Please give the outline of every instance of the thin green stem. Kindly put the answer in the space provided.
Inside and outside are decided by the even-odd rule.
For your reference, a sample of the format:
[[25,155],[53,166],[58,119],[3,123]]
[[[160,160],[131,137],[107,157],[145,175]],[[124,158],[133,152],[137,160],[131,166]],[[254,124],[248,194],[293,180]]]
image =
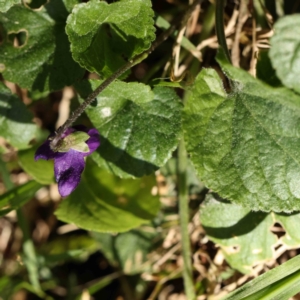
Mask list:
[[37,292],[40,292],[41,290],[38,273],[38,264],[34,246],[33,242],[30,236],[30,233],[27,221],[24,216],[22,209],[22,208],[18,209],[17,210],[17,216],[19,225],[22,230],[23,234],[23,260],[28,272],[29,280],[31,284]]
[[[16,210],[17,212],[17,216],[19,225],[23,233],[23,260],[28,272],[30,282],[33,287],[37,293],[42,294],[38,276],[38,265],[35,251],[33,242],[31,239],[29,232],[28,224],[26,220],[23,215],[22,208]],[[1,158],[0,161],[0,170],[2,177],[4,183],[7,189],[8,190],[13,189],[14,185],[10,178],[10,175],[7,169],[5,164]]]
[[183,138],[179,141],[178,152],[178,158],[177,175],[178,179],[179,199],[179,214],[181,235],[182,253],[184,265],[183,270],[184,286],[187,299],[191,300],[195,300],[196,296],[193,282],[193,278],[191,256],[191,250],[189,234],[188,228],[189,220],[189,202],[187,180],[187,155]]
[[7,169],[6,165],[2,159],[0,159],[0,174],[1,172],[3,182],[7,190],[13,189],[14,185],[10,178],[10,175]]
[[215,20],[215,24],[217,36],[219,44],[223,50],[226,58],[227,58],[228,62],[231,63],[231,60],[229,52],[226,41],[224,26],[224,12],[225,0],[216,0],[216,5],[215,16],[216,16]]
[[122,291],[124,294],[124,296],[125,300],[130,300],[135,299],[134,291],[132,289],[125,275],[121,275],[119,278],[119,280],[121,287]]

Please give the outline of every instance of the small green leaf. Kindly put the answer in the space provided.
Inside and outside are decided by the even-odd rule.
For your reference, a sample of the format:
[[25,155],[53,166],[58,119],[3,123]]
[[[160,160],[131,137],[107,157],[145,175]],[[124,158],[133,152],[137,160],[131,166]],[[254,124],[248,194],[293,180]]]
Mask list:
[[74,59],[83,67],[87,69],[91,72],[96,72],[105,78],[110,75],[131,58],[149,48],[155,37],[154,30],[155,32],[153,17],[154,14],[152,9],[150,0],[125,0],[108,4],[103,1],[93,1],[77,5],[68,19],[66,30],[71,42],[71,49]]
[[18,161],[20,165],[26,173],[30,175],[33,179],[42,184],[49,184],[54,183],[54,169],[53,162],[52,160],[48,161],[40,159],[41,160],[36,161],[34,160],[34,156],[37,149],[40,145],[36,145],[36,146],[29,149],[23,150],[18,152],[18,156],[19,160]]
[[227,95],[217,74],[214,70],[204,70],[199,74],[191,91],[185,109],[184,124],[185,138],[191,159],[200,177],[206,185],[222,197],[241,204],[254,210],[285,212],[300,210],[300,194],[299,190],[300,180],[300,97],[286,88],[272,88],[252,77],[244,71],[222,62],[222,67],[227,76],[233,81],[233,91]]
[[60,152],[67,152],[71,149],[81,152],[85,153],[89,152],[89,148],[85,141],[87,141],[90,137],[87,133],[79,131],[77,131],[70,134],[63,139],[62,138],[62,143],[58,146],[57,151]]
[[83,76],[84,71],[71,57],[69,41],[65,32],[65,22],[68,15],[68,1],[52,0],[36,12],[23,6],[14,6],[5,14],[0,14],[0,22],[2,26],[3,41],[0,48],[0,69],[5,79],[16,83],[22,87],[35,91],[43,92],[57,90],[71,84]]
[[116,235],[112,235],[107,233],[92,233],[92,236],[98,241],[101,250],[109,261],[111,265],[121,268],[125,274],[132,275],[150,270],[151,264],[147,257],[148,253],[155,247],[154,238],[157,238],[158,234],[153,227],[144,228],[143,227]]
[[9,10],[12,5],[13,7],[13,5],[21,3],[21,0],[0,0],[0,12],[5,12]]
[[233,204],[216,200],[211,194],[208,194],[205,201],[200,210],[200,216],[201,222],[209,238],[220,246],[225,257],[231,267],[236,269],[243,273],[251,273],[252,267],[256,264],[273,258],[273,248],[277,241],[276,236],[270,232],[270,228],[273,224],[273,219],[271,214],[260,212],[253,212],[249,209]]
[[300,36],[298,30],[300,23],[300,14],[295,14],[287,16],[281,18],[275,23],[274,30],[274,34],[270,40],[271,46],[269,53],[273,67],[275,68],[277,75],[284,85],[295,90],[295,91],[300,92]]
[[120,179],[102,170],[87,159],[87,166],[82,178],[81,182],[73,194],[62,202],[56,212],[57,217],[64,222],[73,223],[84,229],[102,232],[122,232],[138,226],[154,218],[160,206],[158,197],[151,195],[151,190],[155,184],[155,180],[153,176],[146,177],[137,180],[129,179]]
[[27,109],[21,100],[15,95],[11,94],[10,90],[1,82],[0,83],[0,135],[4,138],[13,146],[20,149],[28,148],[30,141],[35,137],[37,130],[37,126],[32,122],[33,116]]
[[3,216],[11,211],[21,207],[33,197],[37,191],[37,190],[41,188],[40,184],[34,181],[30,181],[9,191],[5,193],[0,196],[0,217]]
[[0,295],[1,299],[12,299],[16,296],[17,292],[21,290],[25,290],[38,296],[41,296],[32,285],[28,282],[18,278],[15,276],[8,276],[2,275],[0,278]]
[[[96,105],[87,108],[86,113],[94,125],[99,131],[101,135],[101,145],[92,156],[95,161],[101,166],[121,177],[127,178],[134,177],[139,177],[151,173],[164,165],[176,148],[181,130],[181,112],[182,106],[178,97],[174,91],[168,88],[160,87],[154,88],[152,92],[150,87],[139,83],[127,83],[118,81],[113,83],[98,96]],[[83,82],[76,87],[80,94],[85,97],[99,85],[100,81],[95,80]]]
[[50,263],[51,265],[60,263],[69,260],[76,259],[85,260],[90,255],[97,250],[97,244],[94,239],[86,235],[72,235],[66,236],[58,237],[43,245],[39,249],[39,256],[42,256],[43,260],[43,264],[48,268]]

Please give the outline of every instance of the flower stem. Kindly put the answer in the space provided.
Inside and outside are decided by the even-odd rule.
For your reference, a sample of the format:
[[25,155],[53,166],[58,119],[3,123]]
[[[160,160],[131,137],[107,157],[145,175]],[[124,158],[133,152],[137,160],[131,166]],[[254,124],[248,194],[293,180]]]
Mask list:
[[70,127],[85,110],[87,106],[91,104],[100,93],[106,88],[114,81],[128,70],[145,59],[153,50],[168,38],[181,24],[185,24],[187,19],[189,18],[194,9],[202,0],[195,0],[194,2],[185,13],[179,23],[173,24],[155,40],[149,49],[140,54],[136,56],[127,63],[120,68],[113,74],[99,85],[85,100],[71,115],[71,116],[57,131],[56,135],[50,143],[50,147],[53,149],[57,148],[57,146],[63,135],[66,129]]
[[[23,257],[24,263],[27,269],[30,283],[34,288],[37,293],[43,295],[39,281],[38,274],[38,265],[35,251],[33,242],[30,237],[29,231],[28,224],[26,220],[23,215],[22,208],[17,209],[17,217],[19,225],[23,233]],[[9,173],[7,169],[5,164],[1,158],[0,160],[0,172],[2,176],[6,189],[8,190],[13,189],[14,185],[10,178]]]
[[188,196],[187,175],[187,155],[184,141],[183,137],[179,143],[178,150],[178,159],[177,172],[179,195],[179,216],[180,220],[181,240],[182,248],[183,264],[183,270],[184,286],[187,299],[191,300],[195,300],[196,296],[193,281],[190,240],[188,228],[189,220],[189,207],[188,202],[189,200]]
[[231,63],[231,60],[229,52],[226,41],[224,26],[224,12],[225,0],[216,0],[215,20],[215,24],[217,36],[219,44],[222,48],[224,52],[225,56],[229,63]]

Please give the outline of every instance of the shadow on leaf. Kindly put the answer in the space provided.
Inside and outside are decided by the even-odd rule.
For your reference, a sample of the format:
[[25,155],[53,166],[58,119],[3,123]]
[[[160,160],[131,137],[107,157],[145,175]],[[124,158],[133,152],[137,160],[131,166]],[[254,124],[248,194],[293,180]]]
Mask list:
[[235,224],[231,226],[227,227],[213,227],[203,226],[208,235],[219,239],[229,239],[238,236],[244,235],[250,232],[255,228],[267,217],[268,213],[258,212],[250,212],[242,218]]
[[[101,144],[96,153],[97,154],[108,163],[107,166],[112,172],[118,175],[118,172],[114,171],[114,166],[131,175],[135,177],[141,177],[150,174],[158,169],[159,167],[155,165],[144,160],[139,159],[134,157],[124,150],[119,148],[115,146],[105,137],[101,136]],[[97,161],[97,157],[95,160]]]
[[84,69],[81,68],[78,63],[73,60],[70,49],[70,43],[64,28],[66,23],[66,19],[69,14],[63,2],[64,1],[52,1],[45,6],[45,8],[49,16],[57,23],[53,26],[51,35],[53,39],[54,49],[53,53],[43,65],[42,71],[37,76],[32,87],[33,90],[44,91],[48,80],[49,82],[49,89],[50,91],[62,89],[65,86],[72,85],[76,81],[82,78],[84,74]]
[[26,107],[23,103],[17,96],[13,95],[12,94],[9,98],[3,97],[5,99],[0,99],[0,117],[3,117],[21,124],[26,123],[32,124],[33,115],[28,111]]

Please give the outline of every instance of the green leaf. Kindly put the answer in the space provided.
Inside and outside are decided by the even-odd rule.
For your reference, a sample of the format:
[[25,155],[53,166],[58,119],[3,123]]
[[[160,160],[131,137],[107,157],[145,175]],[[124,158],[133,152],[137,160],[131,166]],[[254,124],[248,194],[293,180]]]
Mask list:
[[287,262],[257,277],[243,286],[236,290],[231,293],[222,299],[225,300],[238,300],[242,299],[247,300],[266,299],[279,300],[286,300],[300,292],[300,256],[298,255]]
[[272,88],[262,83],[245,72],[223,62],[222,66],[225,73],[234,81],[231,94],[226,95],[216,71],[210,69],[204,70],[199,74],[191,91],[185,109],[184,128],[187,147],[199,176],[207,186],[225,198],[241,204],[254,210],[285,212],[300,210],[300,194],[299,190],[300,180],[300,134],[300,97],[285,88]]
[[275,72],[274,68],[272,66],[268,53],[270,52],[266,51],[260,51],[259,54],[257,62],[256,70],[256,74],[257,78],[261,80],[274,87],[278,87],[283,85],[276,75]]
[[123,232],[147,222],[154,218],[160,206],[158,196],[151,196],[151,190],[155,184],[154,176],[149,176],[138,180],[128,179],[121,179],[100,169],[88,159],[88,163],[80,184],[73,194],[62,202],[56,212],[57,217],[64,222],[73,223],[84,229],[102,232]]
[[[101,145],[92,156],[99,165],[119,176],[124,178],[137,177],[152,173],[165,163],[170,157],[177,145],[181,129],[181,112],[182,106],[178,97],[172,89],[161,87],[154,88],[152,92],[149,86],[138,83],[127,83],[118,81],[113,83],[98,96],[96,104],[87,108],[86,113],[94,125],[99,131],[101,135]],[[100,81],[86,81],[76,87],[84,98],[99,85]]]
[[13,5],[21,3],[21,0],[0,0],[0,12],[5,12],[9,10],[12,5],[13,7]]
[[30,141],[34,138],[37,131],[37,126],[32,122],[33,116],[27,109],[21,100],[15,95],[11,94],[10,90],[1,82],[0,83],[0,135],[4,138],[13,146],[19,149],[23,149],[28,147]]
[[274,214],[275,216],[275,220],[281,224],[285,230],[285,235],[280,238],[285,245],[289,248],[299,248],[300,246],[300,235],[299,226],[300,218],[300,214],[298,211],[297,213],[289,214]]
[[49,184],[54,183],[54,169],[53,162],[51,159],[50,161],[42,160],[41,159],[37,161],[34,160],[34,156],[37,149],[40,145],[36,145],[36,146],[29,149],[23,150],[18,152],[18,156],[19,160],[18,161],[20,165],[26,173],[30,175],[33,179],[42,184]]
[[44,295],[42,295],[28,282],[22,280],[16,277],[10,276],[4,276],[2,275],[0,279],[0,295],[1,299],[13,299],[16,295],[18,291],[22,290],[26,290],[29,292],[41,297]]
[[277,241],[276,236],[270,232],[270,228],[273,224],[273,219],[271,214],[260,212],[253,212],[249,209],[233,204],[216,200],[213,195],[208,194],[205,201],[200,210],[200,216],[201,222],[209,238],[220,246],[225,257],[231,267],[236,269],[243,273],[251,273],[252,267],[256,264],[273,258],[273,248]]
[[300,24],[300,14],[293,14],[295,15],[286,16],[280,19],[275,23],[274,30],[274,34],[270,40],[271,46],[269,53],[273,67],[275,68],[277,75],[284,85],[295,90],[295,91],[300,92],[299,78],[300,76],[300,37],[298,31]]
[[69,41],[64,29],[70,3],[74,3],[74,1],[52,0],[41,9],[37,11],[32,10],[22,6],[14,6],[6,14],[0,14],[0,22],[2,26],[3,42],[0,48],[0,70],[6,80],[14,82],[24,88],[41,92],[57,90],[71,84],[83,76],[84,71],[71,57]]
[[131,58],[149,48],[155,37],[154,30],[155,32],[153,17],[154,14],[152,9],[150,0],[125,0],[108,4],[103,1],[94,1],[77,5],[68,19],[66,30],[71,42],[71,49],[74,59],[83,67],[87,69],[91,72],[96,72],[102,76],[107,77],[115,71]]
[[153,81],[152,79],[151,85],[156,86],[167,87],[174,88],[178,88],[185,89],[186,87],[184,82],[174,82],[160,81],[160,79],[154,79]]
[[77,260],[84,260],[88,258],[88,256],[97,251],[97,244],[94,239],[86,235],[71,235],[69,236],[64,236],[58,237],[43,245],[39,249],[39,253],[41,264],[46,267],[49,267],[49,264],[53,265],[70,260],[76,259]]
[[11,211],[23,206],[24,204],[30,200],[41,187],[42,186],[38,183],[34,181],[30,181],[22,185],[12,189],[5,193],[0,196],[0,217],[3,216]]
[[115,235],[104,233],[92,233],[92,236],[98,241],[101,250],[109,261],[112,266],[119,267],[126,275],[132,275],[150,270],[151,264],[147,257],[147,256],[154,247],[154,239],[157,238],[158,234],[153,227],[142,228],[142,227],[137,229]]

